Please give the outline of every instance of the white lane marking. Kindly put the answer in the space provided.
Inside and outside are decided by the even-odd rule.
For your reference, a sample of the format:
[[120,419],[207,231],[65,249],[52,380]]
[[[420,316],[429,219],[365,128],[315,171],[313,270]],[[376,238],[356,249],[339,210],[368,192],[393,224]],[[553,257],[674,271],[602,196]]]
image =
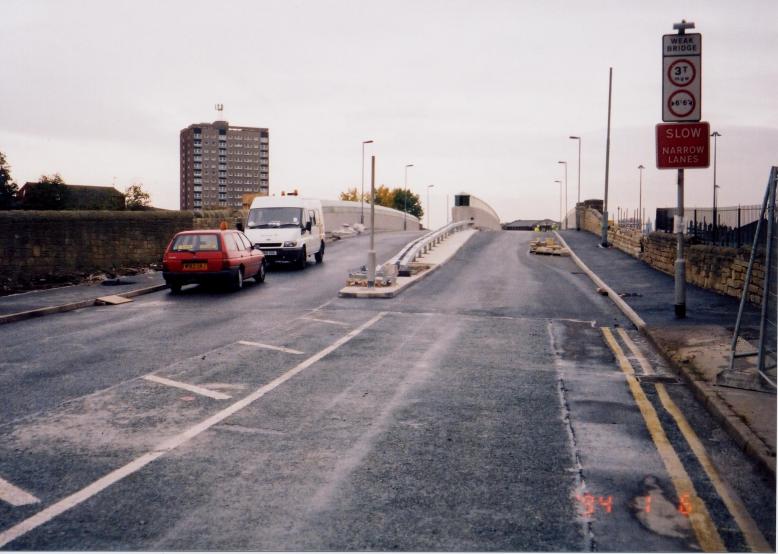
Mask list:
[[314,317],[305,316],[300,319],[311,321],[335,325],[343,326],[347,326],[350,324],[346,323],[327,319],[314,318]]
[[251,404],[326,356],[361,333],[384,317],[385,312],[380,312],[370,320],[347,334],[331,345],[322,350],[258,389],[248,396],[234,403],[198,424],[183,432],[161,443],[153,450],[97,480],[93,483],[0,533],[0,548],[23,535],[57,517],[66,511],[82,503],[111,485],[136,472],[151,462],[193,438]]
[[17,487],[1,478],[0,479],[0,500],[12,505],[13,506],[21,506],[40,502],[38,498]]
[[287,353],[296,354],[300,355],[305,353],[300,351],[288,348],[270,345],[251,341],[242,341],[238,341],[238,344],[257,347],[267,349],[279,351]]
[[143,379],[157,383],[185,390],[204,396],[219,400],[231,399],[231,396],[215,391],[194,385],[172,380],[154,375],[145,375]]

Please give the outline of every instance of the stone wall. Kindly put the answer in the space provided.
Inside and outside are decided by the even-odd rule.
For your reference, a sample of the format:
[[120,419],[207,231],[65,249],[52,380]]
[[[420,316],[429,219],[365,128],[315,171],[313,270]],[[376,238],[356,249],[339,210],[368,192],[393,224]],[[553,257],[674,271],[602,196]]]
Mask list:
[[0,211],[0,288],[12,289],[43,280],[51,282],[63,282],[97,272],[114,272],[122,268],[147,265],[160,262],[164,249],[176,232],[193,228],[217,227],[220,221],[225,220],[232,223],[230,212],[207,212],[201,217],[195,217],[192,212],[170,211]]
[[[739,298],[744,285],[750,254],[750,247],[733,248],[708,245],[689,245],[686,250],[686,282],[729,296]],[[615,247],[645,262],[654,268],[670,275],[674,275],[677,239],[676,235],[656,232],[643,237],[638,231],[609,227],[608,240]],[[761,300],[764,275],[763,255],[758,253],[753,270],[748,299],[751,303],[760,304]],[[595,210],[588,208],[584,212],[582,229],[601,236],[601,214]]]
[[638,259],[642,259],[644,246],[643,236],[640,232],[632,229],[625,229],[617,227],[608,229],[608,242],[618,249]]
[[[739,298],[743,289],[750,256],[750,247],[733,248],[708,245],[691,245],[686,248],[686,282],[726,295]],[[670,275],[674,275],[674,268],[677,240],[676,235],[665,233],[652,233],[646,237],[643,260],[653,267]],[[748,301],[760,305],[765,274],[763,253],[757,250],[757,257],[754,263],[751,282],[748,293]]]

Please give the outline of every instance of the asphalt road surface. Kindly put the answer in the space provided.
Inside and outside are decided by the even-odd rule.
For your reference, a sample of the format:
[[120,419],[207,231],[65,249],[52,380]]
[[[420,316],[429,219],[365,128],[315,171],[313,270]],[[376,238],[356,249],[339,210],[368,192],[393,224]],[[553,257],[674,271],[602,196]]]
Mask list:
[[[123,305],[92,308],[1,326],[0,334],[0,545],[8,549],[67,550],[390,550],[674,551],[775,549],[775,489],[711,419],[608,299],[600,296],[569,259],[528,255],[529,232],[476,234],[448,264],[395,299],[337,299],[348,270],[364,263],[367,236],[330,244],[323,265],[311,265],[303,272],[280,269],[269,273],[267,282],[232,294],[193,286],[177,297],[161,291]],[[377,258],[388,259],[413,233],[380,235]]]

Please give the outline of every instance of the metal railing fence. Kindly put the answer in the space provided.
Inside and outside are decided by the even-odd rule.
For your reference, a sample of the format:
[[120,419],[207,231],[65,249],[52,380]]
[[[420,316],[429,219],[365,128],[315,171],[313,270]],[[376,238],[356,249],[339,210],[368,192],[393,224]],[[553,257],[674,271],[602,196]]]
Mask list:
[[[686,234],[690,237],[694,237],[698,242],[738,248],[744,245],[750,245],[753,241],[761,211],[761,205],[742,205],[744,206],[716,207],[714,220],[714,208],[685,208],[686,226]],[[657,208],[655,226],[657,231],[673,233],[674,229],[673,219],[677,212],[675,208]]]

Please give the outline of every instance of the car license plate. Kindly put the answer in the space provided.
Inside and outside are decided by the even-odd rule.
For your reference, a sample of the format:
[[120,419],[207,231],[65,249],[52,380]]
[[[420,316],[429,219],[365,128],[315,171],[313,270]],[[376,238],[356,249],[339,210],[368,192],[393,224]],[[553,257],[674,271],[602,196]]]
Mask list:
[[197,263],[191,263],[183,264],[183,269],[186,271],[207,270],[208,266],[207,262],[201,262]]
[[267,256],[273,256],[277,255],[277,251],[275,250],[262,250],[263,254]]

